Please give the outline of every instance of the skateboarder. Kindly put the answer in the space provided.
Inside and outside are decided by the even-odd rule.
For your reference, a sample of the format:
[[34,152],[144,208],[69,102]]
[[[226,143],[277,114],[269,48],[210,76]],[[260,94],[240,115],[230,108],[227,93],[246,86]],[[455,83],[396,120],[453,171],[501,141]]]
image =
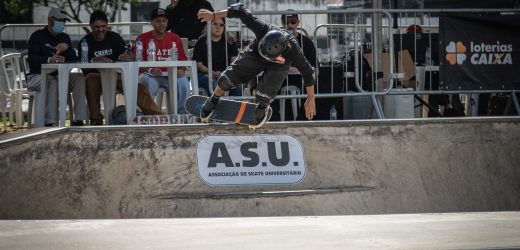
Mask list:
[[255,96],[258,104],[255,113],[255,118],[257,122],[257,127],[261,126],[269,119],[272,112],[270,104],[274,99],[288,73],[289,68],[293,65],[301,72],[307,92],[307,99],[305,103],[305,115],[310,121],[316,113],[315,106],[314,85],[315,81],[314,70],[305,57],[295,38],[288,32],[273,25],[264,23],[253,16],[251,12],[239,3],[231,5],[228,9],[215,12],[203,9],[198,12],[198,18],[205,22],[225,17],[238,18],[255,34],[256,38],[247,49],[239,53],[238,58],[222,73],[212,96],[204,104],[200,112],[201,120],[207,122],[213,110],[219,102],[221,96],[240,83],[247,83],[263,71],[263,80],[258,85]]

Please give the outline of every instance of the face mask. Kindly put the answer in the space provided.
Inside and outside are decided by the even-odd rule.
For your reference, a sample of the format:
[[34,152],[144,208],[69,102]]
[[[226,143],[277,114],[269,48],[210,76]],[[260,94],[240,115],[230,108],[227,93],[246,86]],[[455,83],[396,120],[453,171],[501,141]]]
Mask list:
[[65,23],[63,22],[58,21],[54,21],[53,27],[52,28],[54,32],[58,34],[63,32],[64,31]]
[[416,33],[415,37],[416,35],[416,40],[420,40],[422,36],[422,34],[420,33]]

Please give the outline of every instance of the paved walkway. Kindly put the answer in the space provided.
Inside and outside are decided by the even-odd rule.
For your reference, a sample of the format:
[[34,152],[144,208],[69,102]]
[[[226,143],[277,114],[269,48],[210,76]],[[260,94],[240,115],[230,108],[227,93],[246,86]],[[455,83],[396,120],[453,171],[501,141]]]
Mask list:
[[411,214],[387,215],[297,217],[274,217],[167,219],[93,220],[4,221],[0,221],[0,249],[113,249],[277,249],[455,249],[520,249],[520,212],[496,212],[490,213]]

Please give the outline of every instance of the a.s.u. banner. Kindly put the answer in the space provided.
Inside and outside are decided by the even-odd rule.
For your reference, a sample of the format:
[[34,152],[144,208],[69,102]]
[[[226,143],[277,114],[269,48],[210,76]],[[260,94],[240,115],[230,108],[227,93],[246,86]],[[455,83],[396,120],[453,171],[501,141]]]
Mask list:
[[440,70],[441,90],[456,90],[460,89],[467,90],[501,90],[520,89],[520,13],[509,13],[505,14],[495,13],[484,14],[480,13],[443,13],[440,18],[440,55],[441,61]]
[[197,144],[197,165],[200,176],[207,184],[214,185],[245,185],[268,184],[294,184],[298,183],[304,179],[306,172],[306,167],[303,147],[299,140],[292,136],[286,135],[265,135],[258,134],[254,135],[212,135],[201,138]]

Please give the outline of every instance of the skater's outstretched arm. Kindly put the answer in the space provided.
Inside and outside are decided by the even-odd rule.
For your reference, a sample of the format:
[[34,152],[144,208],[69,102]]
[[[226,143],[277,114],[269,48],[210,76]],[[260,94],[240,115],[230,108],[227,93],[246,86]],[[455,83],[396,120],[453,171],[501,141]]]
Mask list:
[[205,9],[200,9],[197,15],[200,20],[204,22],[226,17],[235,18],[239,18],[255,35],[259,39],[264,36],[267,32],[275,27],[264,22],[255,17],[250,11],[241,4],[233,4],[227,9],[213,12]]
[[313,120],[312,119],[316,114],[315,102],[314,89],[314,85],[306,87],[307,96],[307,100],[306,100],[304,105],[306,118],[309,120]]

